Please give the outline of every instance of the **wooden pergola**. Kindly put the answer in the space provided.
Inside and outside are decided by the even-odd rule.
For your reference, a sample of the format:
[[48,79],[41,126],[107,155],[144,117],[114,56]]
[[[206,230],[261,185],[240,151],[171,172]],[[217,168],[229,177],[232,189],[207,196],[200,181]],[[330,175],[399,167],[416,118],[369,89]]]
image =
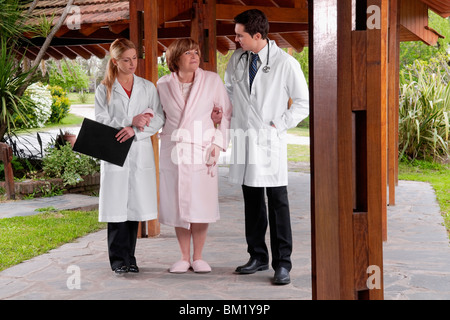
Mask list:
[[[191,37],[200,43],[203,53],[203,69],[216,71],[216,51],[224,54],[236,48],[233,19],[238,13],[251,8],[257,8],[265,12],[270,22],[270,38],[280,46],[302,51],[308,45],[310,54],[311,196],[312,277],[313,299],[383,299],[383,241],[387,240],[386,221],[387,205],[395,205],[395,188],[398,178],[399,42],[404,41],[420,41],[435,46],[440,35],[428,26],[428,8],[445,18],[450,16],[450,2],[445,0],[180,0],[77,0],[76,8],[59,31],[47,52],[46,58],[105,57],[110,43],[118,37],[128,37],[139,47],[139,66],[137,74],[156,83],[158,79],[157,64],[159,58],[175,38]],[[55,15],[55,22],[65,6],[66,1],[49,1],[39,1],[35,14]],[[142,225],[140,237],[159,235],[159,222],[152,221]],[[34,38],[32,46],[25,53],[32,60],[44,39]],[[153,136],[156,156],[158,139]]]

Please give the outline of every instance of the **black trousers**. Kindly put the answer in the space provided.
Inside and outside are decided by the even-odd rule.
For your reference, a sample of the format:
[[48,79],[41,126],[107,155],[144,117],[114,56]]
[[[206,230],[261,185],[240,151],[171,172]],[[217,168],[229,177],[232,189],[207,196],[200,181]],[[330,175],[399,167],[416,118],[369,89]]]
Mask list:
[[[285,267],[290,271],[292,267],[291,259],[292,247],[292,236],[287,188],[286,186],[276,187],[251,187],[244,185],[242,186],[245,205],[245,227],[246,239],[250,256],[268,264],[269,260],[268,250],[265,241],[265,236],[269,220],[270,230],[270,241],[272,257],[272,267],[275,269],[279,267]],[[267,220],[267,212],[264,194],[265,190],[268,198],[269,218]]]
[[139,222],[133,221],[125,221],[127,222],[112,223],[108,223],[107,234],[109,259],[112,270],[122,266],[137,265],[135,255],[135,251]]

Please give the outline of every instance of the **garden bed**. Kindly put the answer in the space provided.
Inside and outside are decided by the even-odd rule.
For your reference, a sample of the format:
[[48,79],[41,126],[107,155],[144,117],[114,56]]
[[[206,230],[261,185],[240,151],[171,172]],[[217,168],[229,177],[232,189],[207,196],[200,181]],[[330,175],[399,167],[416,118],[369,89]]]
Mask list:
[[[39,197],[56,195],[66,193],[78,193],[91,195],[94,194],[98,194],[100,183],[100,173],[96,173],[91,175],[82,176],[83,181],[81,181],[74,185],[68,185],[64,186],[63,178],[51,178],[44,180],[35,180],[29,179],[22,181],[15,181],[14,185],[15,189],[16,199],[21,199],[27,197]],[[0,180],[0,188],[6,189],[5,182]]]

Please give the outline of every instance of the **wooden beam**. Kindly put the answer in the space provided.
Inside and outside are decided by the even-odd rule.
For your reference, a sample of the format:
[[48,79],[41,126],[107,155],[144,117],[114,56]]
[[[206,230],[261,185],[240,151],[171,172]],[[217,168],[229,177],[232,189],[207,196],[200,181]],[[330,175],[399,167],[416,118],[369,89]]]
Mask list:
[[94,55],[101,59],[103,59],[106,55],[106,51],[101,47],[97,45],[84,45],[83,48],[90,52]]
[[216,38],[217,34],[216,27],[216,5],[215,1],[211,0],[204,2],[195,0],[192,9],[193,16],[191,24],[191,38],[199,43],[202,54],[201,64],[200,67],[206,70],[216,72],[217,68],[217,59],[216,55],[217,47]]
[[308,10],[305,8],[279,8],[275,7],[253,6],[242,6],[236,5],[218,4],[216,5],[217,13],[217,21],[233,21],[235,16],[239,14],[244,11],[252,9],[259,9],[265,13],[270,23],[276,22],[279,23],[308,23]]
[[85,59],[89,59],[92,55],[92,53],[88,51],[81,46],[70,46],[71,50],[75,52],[79,55]]
[[53,47],[53,49],[57,51],[67,58],[72,60],[77,58],[78,56],[78,54],[73,51],[68,47],[64,47],[60,46],[61,47]]
[[437,45],[438,39],[444,37],[432,29],[428,27],[428,6],[420,0],[400,0],[400,23],[403,27],[404,34],[406,38],[400,40],[405,41],[411,41],[408,39],[416,37],[415,41],[420,40],[424,42],[425,44],[433,46]]
[[303,41],[297,39],[294,34],[290,33],[286,33],[282,34],[279,34],[279,36],[285,40],[290,46],[298,52],[302,52],[305,46],[305,42],[304,44]]
[[115,34],[119,34],[128,29],[129,27],[129,23],[122,23],[120,24],[116,24],[110,25],[108,29],[113,33]]

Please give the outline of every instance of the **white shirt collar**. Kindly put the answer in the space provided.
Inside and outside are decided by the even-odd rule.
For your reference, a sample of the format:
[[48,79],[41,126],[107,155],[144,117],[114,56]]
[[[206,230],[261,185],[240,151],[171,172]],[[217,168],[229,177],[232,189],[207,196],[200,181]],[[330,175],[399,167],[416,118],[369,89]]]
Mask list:
[[[267,51],[269,47],[268,48],[268,44],[266,44],[258,53],[259,59],[261,63],[261,64],[265,64],[267,59]],[[271,40],[266,39],[269,41]],[[253,53],[255,52],[250,51]]]

